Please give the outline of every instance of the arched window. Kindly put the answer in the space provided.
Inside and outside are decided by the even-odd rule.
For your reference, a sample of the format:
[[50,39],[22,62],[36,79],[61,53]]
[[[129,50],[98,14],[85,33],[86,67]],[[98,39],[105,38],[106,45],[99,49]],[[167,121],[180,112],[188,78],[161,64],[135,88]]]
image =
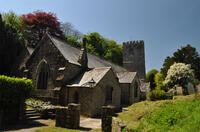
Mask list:
[[112,96],[113,88],[111,87],[106,87],[106,96],[105,94],[106,100],[105,99],[106,103],[107,104],[111,104],[112,102]]
[[37,73],[37,89],[47,89],[47,85],[49,76],[49,70],[50,72],[49,67],[49,66],[46,60],[44,59],[42,60],[41,60],[38,66]]
[[134,89],[134,97],[138,97],[138,83],[136,81]]
[[78,92],[75,92],[74,94],[74,98],[73,96],[74,100],[73,103],[74,103],[78,104],[79,102],[79,97]]

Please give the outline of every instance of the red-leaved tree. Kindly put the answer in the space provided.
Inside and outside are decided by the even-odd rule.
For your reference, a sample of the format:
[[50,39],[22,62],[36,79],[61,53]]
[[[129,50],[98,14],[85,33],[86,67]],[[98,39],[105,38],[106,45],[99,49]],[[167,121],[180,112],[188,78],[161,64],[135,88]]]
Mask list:
[[32,13],[30,13],[23,15],[24,29],[24,30],[26,33],[27,39],[30,45],[32,46],[36,46],[41,39],[45,33],[47,28],[49,28],[49,33],[52,35],[59,37],[61,37],[63,33],[62,33],[60,25],[60,23],[57,18],[55,14],[50,12],[48,13],[40,11],[36,11]]

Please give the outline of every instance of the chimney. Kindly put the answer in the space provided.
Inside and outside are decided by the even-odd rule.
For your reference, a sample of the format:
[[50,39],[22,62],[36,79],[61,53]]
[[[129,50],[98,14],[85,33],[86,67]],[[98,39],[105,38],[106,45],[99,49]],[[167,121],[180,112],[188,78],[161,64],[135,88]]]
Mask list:
[[88,62],[87,53],[86,44],[87,40],[84,36],[83,41],[83,43],[80,53],[78,60],[78,64],[79,62],[84,69],[88,68]]

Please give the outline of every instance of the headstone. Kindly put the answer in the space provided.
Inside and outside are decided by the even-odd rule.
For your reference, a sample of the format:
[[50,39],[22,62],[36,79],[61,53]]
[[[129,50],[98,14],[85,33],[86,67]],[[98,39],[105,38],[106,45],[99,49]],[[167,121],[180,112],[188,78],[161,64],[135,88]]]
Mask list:
[[126,125],[123,121],[118,118],[114,117],[112,117],[112,132],[123,132],[123,130],[126,126]]
[[68,107],[60,107],[56,109],[56,126],[59,127],[74,129],[75,129],[79,128],[80,124],[80,105],[78,104],[69,104]]
[[194,94],[195,92],[194,85],[192,83],[188,83],[187,88],[188,94]]
[[176,89],[176,94],[179,95],[183,95],[183,88],[181,86],[177,86]]
[[112,116],[114,116],[114,109],[116,109],[112,106],[103,106],[102,109],[102,131],[105,132],[111,132],[112,130]]

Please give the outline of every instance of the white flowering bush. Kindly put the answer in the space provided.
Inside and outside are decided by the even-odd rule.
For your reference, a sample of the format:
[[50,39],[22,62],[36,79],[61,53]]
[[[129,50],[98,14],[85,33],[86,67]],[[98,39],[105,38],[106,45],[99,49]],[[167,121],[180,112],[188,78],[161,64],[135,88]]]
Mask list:
[[184,91],[186,90],[186,86],[189,82],[190,83],[194,84],[194,75],[190,67],[190,65],[187,65],[183,63],[174,63],[170,68],[167,73],[167,75],[164,81],[164,85],[168,87],[168,88],[172,88],[176,85],[178,85],[182,87]]

